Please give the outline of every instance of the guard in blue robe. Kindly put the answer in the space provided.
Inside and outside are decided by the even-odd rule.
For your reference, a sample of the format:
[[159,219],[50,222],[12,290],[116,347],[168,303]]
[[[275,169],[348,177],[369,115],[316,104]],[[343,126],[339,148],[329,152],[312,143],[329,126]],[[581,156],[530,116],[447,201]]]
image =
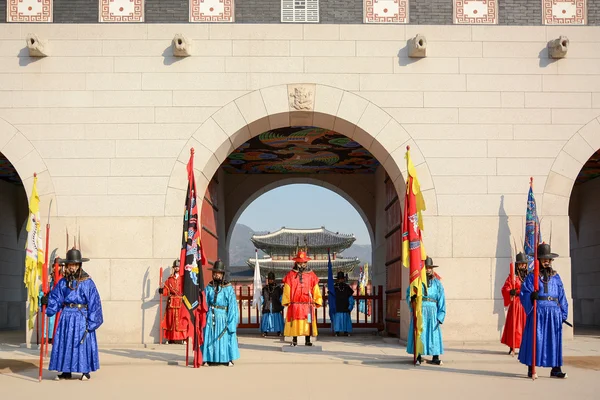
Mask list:
[[282,302],[283,288],[275,283],[275,276],[273,272],[269,272],[267,278],[267,285],[262,288],[261,305],[262,303],[262,315],[260,327],[263,337],[266,337],[268,332],[276,332],[279,337],[284,329],[283,308]]
[[46,315],[50,317],[55,315],[58,311],[62,311],[54,338],[49,366],[49,370],[61,372],[55,380],[72,379],[72,373],[82,373],[80,380],[90,380],[90,372],[100,369],[96,331],[103,322],[102,308],[99,294],[92,279],[82,268],[82,263],[90,260],[81,256],[81,252],[73,248],[67,252],[66,259],[59,260],[59,264],[65,265],[65,277],[61,279],[49,295],[42,298],[42,304],[47,304]]
[[233,286],[228,282],[224,280],[225,268],[222,260],[217,260],[211,270],[213,279],[208,285],[205,290],[208,309],[206,325],[204,329],[204,341],[201,347],[204,366],[219,364],[224,364],[229,366],[233,366],[233,361],[238,359],[240,356],[236,331],[239,320],[239,314],[237,300]]
[[534,273],[529,274],[521,287],[520,299],[527,316],[524,332],[518,358],[521,363],[528,366],[528,376],[532,378],[533,304],[537,302],[536,323],[536,366],[553,368],[549,376],[559,378],[566,378],[567,374],[560,369],[563,363],[562,356],[562,325],[568,316],[568,304],[563,284],[561,279],[557,272],[552,269],[552,261],[559,255],[551,252],[550,244],[543,243],[538,246],[539,274],[539,291],[534,291]]
[[355,300],[353,296],[354,291],[350,286],[346,284],[346,278],[343,271],[339,271],[337,275],[337,281],[334,286],[335,294],[336,313],[334,315],[332,320],[335,335],[338,336],[343,333],[343,335],[348,336],[352,333],[352,325],[351,312],[353,309],[355,304]]
[[[439,277],[434,273],[433,268],[438,268],[429,256],[425,261],[425,265],[427,276],[427,286],[425,289],[422,303],[423,323],[423,331],[420,338],[423,343],[424,353],[417,355],[417,365],[420,365],[422,361],[421,355],[433,355],[432,363],[436,365],[441,365],[443,364],[439,357],[444,352],[441,326],[444,322],[446,314],[446,309],[444,289]],[[413,355],[414,351],[413,322],[410,292],[410,287],[407,287],[406,300],[411,311],[411,316],[407,344],[407,352]]]

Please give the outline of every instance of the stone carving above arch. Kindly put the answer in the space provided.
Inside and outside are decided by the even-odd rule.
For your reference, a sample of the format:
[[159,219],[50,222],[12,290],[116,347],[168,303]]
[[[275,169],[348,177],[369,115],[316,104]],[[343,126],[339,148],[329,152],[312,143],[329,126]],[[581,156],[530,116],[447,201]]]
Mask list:
[[549,216],[567,216],[572,188],[579,173],[586,162],[600,147],[600,117],[594,119],[577,131],[564,146],[556,158],[552,166],[544,188],[543,199],[542,215]]
[[292,126],[312,126],[333,130],[352,139],[371,152],[379,161],[393,181],[399,194],[403,195],[405,188],[406,162],[404,158],[406,146],[410,145],[413,162],[420,172],[419,177],[427,206],[426,215],[437,215],[437,199],[434,186],[424,156],[408,132],[390,115],[372,102],[351,92],[325,85],[306,83],[297,83],[273,86],[250,92],[223,106],[202,124],[185,145],[171,175],[165,207],[165,215],[180,215],[180,200],[186,187],[185,179],[180,179],[176,174],[184,169],[191,146],[196,149],[195,164],[198,192],[203,193],[211,179],[227,156],[235,149],[250,139],[268,130]]
[[12,163],[23,183],[28,199],[30,199],[33,182],[33,175],[37,172],[38,180],[38,191],[41,203],[40,213],[42,217],[47,216],[49,200],[53,198],[52,207],[50,211],[51,215],[57,215],[57,204],[53,182],[46,165],[38,152],[27,138],[15,127],[5,120],[0,117],[0,152]]

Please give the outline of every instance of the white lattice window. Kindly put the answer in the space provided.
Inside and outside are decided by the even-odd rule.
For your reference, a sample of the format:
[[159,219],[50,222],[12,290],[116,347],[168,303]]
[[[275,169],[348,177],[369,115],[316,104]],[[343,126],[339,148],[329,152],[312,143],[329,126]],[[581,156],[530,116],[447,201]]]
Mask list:
[[319,23],[319,0],[281,0],[281,22],[310,22]]

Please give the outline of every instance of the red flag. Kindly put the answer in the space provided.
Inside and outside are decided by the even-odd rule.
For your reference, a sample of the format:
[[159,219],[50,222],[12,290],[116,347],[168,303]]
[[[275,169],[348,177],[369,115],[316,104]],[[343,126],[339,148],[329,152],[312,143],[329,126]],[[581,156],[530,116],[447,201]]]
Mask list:
[[188,323],[188,338],[192,338],[194,353],[194,367],[198,368],[202,363],[202,356],[200,348],[203,342],[203,330],[206,324],[207,307],[204,289],[204,283],[202,265],[206,265],[206,259],[202,249],[200,238],[197,198],[193,164],[194,149],[191,149],[190,159],[187,165],[188,184],[183,224],[182,245],[180,259],[181,267],[180,272],[183,276],[183,301],[186,307],[182,311],[183,317]]
[[423,229],[423,221],[421,212],[425,210],[425,204],[416,174],[416,170],[412,162],[408,147],[406,155],[408,174],[403,219],[403,230],[402,239],[403,249],[402,253],[403,257],[403,265],[409,269],[410,296],[416,295],[416,301],[412,303],[413,315],[414,355],[416,360],[417,355],[423,353],[423,344],[421,340],[421,335],[423,331],[422,301],[423,293],[423,283],[426,282],[426,271],[423,267],[423,261],[426,257],[426,253],[422,242],[421,230]]

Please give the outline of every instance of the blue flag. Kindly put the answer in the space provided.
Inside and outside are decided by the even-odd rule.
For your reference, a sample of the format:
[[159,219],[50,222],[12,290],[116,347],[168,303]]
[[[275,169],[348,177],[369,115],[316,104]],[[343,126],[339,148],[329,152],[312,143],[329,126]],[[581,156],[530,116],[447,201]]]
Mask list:
[[334,287],[335,282],[333,276],[333,269],[330,254],[328,250],[328,300],[329,314],[331,325],[332,332],[334,329],[333,322],[334,316],[336,312],[336,306],[335,285]]
[[528,261],[528,268],[531,272],[533,268],[535,249],[535,225],[537,222],[538,230],[538,239],[537,243],[541,243],[542,239],[541,230],[537,213],[536,204],[532,188],[530,187],[528,195],[526,217],[526,222],[524,246],[525,253]]

